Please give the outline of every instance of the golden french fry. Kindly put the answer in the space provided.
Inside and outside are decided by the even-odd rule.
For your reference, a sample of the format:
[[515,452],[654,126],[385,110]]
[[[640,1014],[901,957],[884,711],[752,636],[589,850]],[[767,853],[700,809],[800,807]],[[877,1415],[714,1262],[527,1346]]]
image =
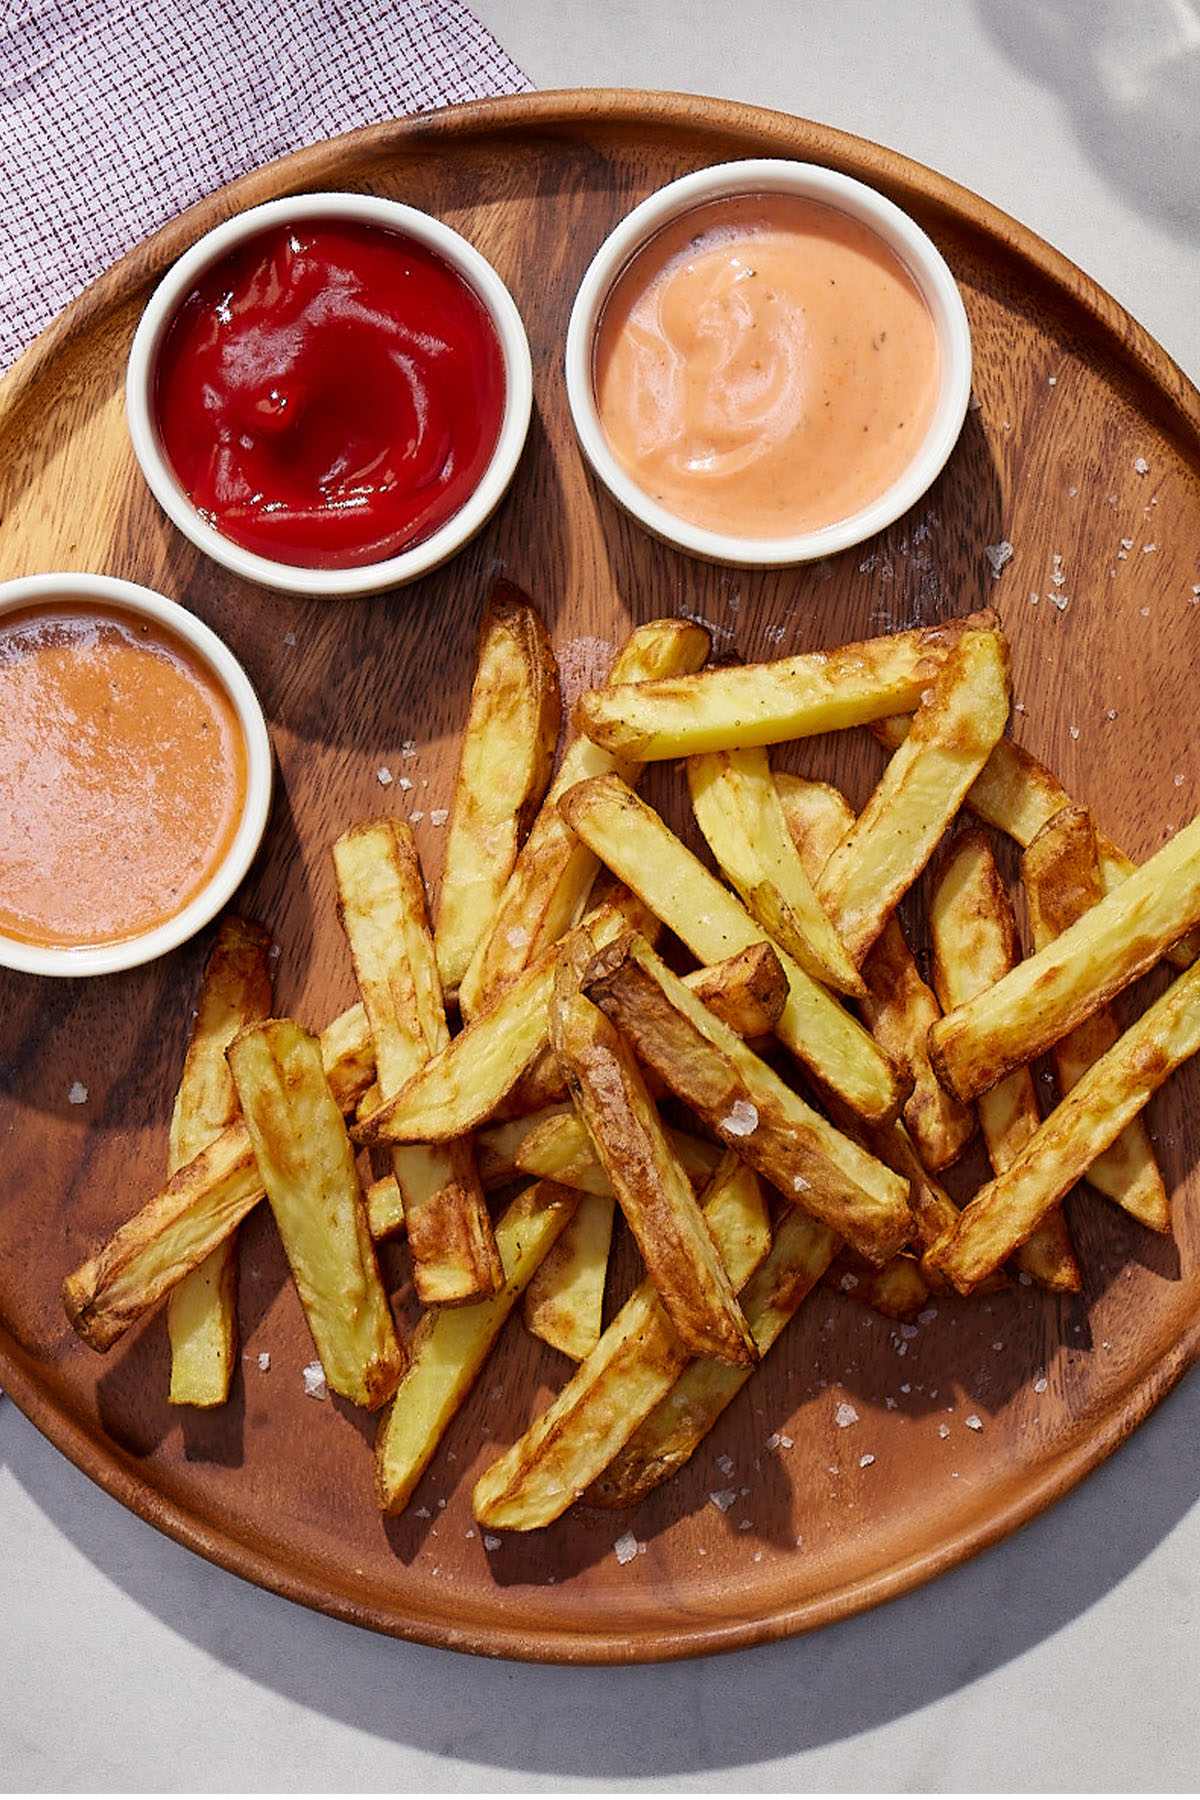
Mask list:
[[[916,1146],[924,1169],[936,1174],[957,1160],[974,1134],[974,1113],[945,1092],[935,1076],[928,1055],[928,1031],[941,1012],[934,995],[920,975],[897,916],[892,915],[861,968],[867,991],[861,1004],[864,1019],[911,1089],[901,1117]],[[816,880],[832,852],[854,824],[854,813],[838,789],[781,772],[775,777],[783,811],[794,840],[812,878]]]
[[1176,834],[1159,852],[1052,942],[1021,963],[994,986],[938,1021],[930,1032],[931,1059],[942,1083],[966,1101],[1043,1053],[1153,965],[1165,951],[1200,920],[1200,821],[1198,817]]
[[[1015,918],[987,839],[981,831],[971,830],[956,837],[930,902],[934,985],[943,1008],[963,1005],[1003,977],[1019,960]],[[1025,1066],[1015,1070],[978,1099],[979,1116],[990,1161],[997,1175],[1010,1165],[1041,1124],[1032,1072]],[[1062,1210],[1051,1210],[1019,1252],[1019,1266],[1039,1284],[1055,1291],[1078,1292],[1083,1282]]]
[[289,1019],[249,1025],[232,1041],[227,1054],[256,1158],[327,1381],[332,1392],[374,1410],[394,1392],[405,1365],[378,1270],[352,1151],[341,1112],[324,1075],[318,1041]]
[[[515,1155],[520,1172],[557,1181],[590,1194],[612,1198],[613,1186],[599,1161],[587,1128],[573,1109],[537,1125],[522,1142]],[[723,1153],[717,1146],[683,1132],[668,1130],[667,1135],[673,1150],[693,1185],[706,1186]]]
[[478,1172],[485,1191],[489,1192],[506,1185],[524,1172],[517,1159],[522,1146],[537,1132],[559,1120],[575,1121],[575,1115],[570,1103],[565,1100],[519,1118],[504,1121],[481,1129],[476,1136],[475,1143]]
[[1044,1216],[1139,1113],[1171,1073],[1200,1049],[1200,966],[1194,964],[1081,1077],[1005,1171],[984,1187],[962,1212],[953,1236],[936,1252],[939,1268],[960,1292],[970,1292],[1029,1236]]
[[[213,1142],[239,1115],[239,1104],[224,1052],[241,1027],[271,1012],[270,935],[258,925],[229,914],[222,920],[202,981],[192,1032],[170,1126],[168,1174],[173,1175]],[[230,1235],[175,1287],[170,1296],[167,1320],[171,1352],[169,1399],[172,1404],[215,1407],[227,1401],[236,1361],[236,1235]]]
[[[634,786],[640,771],[634,762],[621,763],[582,736],[569,743],[557,776],[521,850],[510,877],[460,985],[459,998],[465,1020],[486,1013],[508,986],[575,923],[582,911],[598,867],[598,858],[574,836],[559,815],[556,802],[574,783],[619,769]],[[637,683],[660,677],[692,673],[704,664],[711,644],[706,630],[687,621],[668,618],[637,627],[614,661],[609,683]]]
[[[691,1363],[587,1490],[589,1502],[608,1508],[630,1508],[684,1465],[754,1372],[705,1357]],[[741,1300],[761,1357],[765,1357],[809,1293],[819,1283],[839,1247],[835,1234],[793,1209],[780,1220],[770,1253],[742,1291]]]
[[550,1012],[552,1041],[577,1109],[587,1129],[672,1326],[693,1354],[716,1354],[732,1361],[753,1360],[747,1331],[728,1276],[681,1165],[675,1155],[630,1050],[604,1014],[578,991],[579,975],[593,948],[582,931],[576,943],[563,950]]
[[[1041,830],[1059,811],[1075,803],[1056,776],[1026,749],[1007,738],[1000,739],[967,796],[966,803],[983,823],[993,825],[1026,849]],[[1103,893],[1110,893],[1136,871],[1138,865],[1101,832],[1097,831],[1097,849]],[[873,724],[870,730],[888,750],[897,750],[911,726],[911,718],[897,715]],[[1193,934],[1167,950],[1166,958],[1180,968],[1187,968],[1200,952],[1200,942]]]
[[[561,1515],[585,1487],[597,1477],[687,1365],[692,1353],[678,1334],[652,1281],[647,1280],[637,1289],[550,1406],[478,1480],[473,1497],[474,1516],[483,1526],[528,1531],[546,1525]],[[769,1250],[770,1229],[765,1205],[755,1176],[730,1155],[723,1160],[705,1197],[702,1224],[720,1255],[725,1282],[732,1288],[743,1286]]]
[[[657,815],[615,777],[605,777],[576,786],[561,798],[560,809],[570,825],[669,928],[678,934],[701,963],[716,963],[762,940],[764,933],[737,899],[686,849]],[[779,955],[789,982],[789,997],[775,1029],[782,1042],[857,1115],[873,1123],[894,1118],[904,1098],[895,1070],[871,1037],[819,983],[814,982],[785,952]]]
[[753,917],[814,979],[861,999],[866,986],[819,900],[789,831],[765,750],[751,749],[708,753],[687,759],[687,771],[693,811],[717,862]]
[[523,1313],[525,1324],[530,1333],[579,1363],[599,1341],[615,1204],[611,1188],[607,1195],[581,1191],[576,1213],[524,1292]]
[[[1095,829],[1090,815],[1084,808],[1066,807],[1042,828],[1023,855],[1022,872],[1035,951],[1044,948],[1103,897]],[[1170,1227],[1169,1201],[1144,1120],[1138,1117],[1088,1169],[1088,1182],[1152,1229],[1165,1233]],[[1111,1009],[1104,1006],[1054,1046],[1052,1054],[1061,1093],[1069,1092],[1085,1070],[1115,1045],[1121,1030]]]
[[504,1283],[498,1294],[466,1306],[433,1310],[422,1315],[411,1343],[409,1365],[377,1432],[375,1462],[376,1489],[379,1506],[388,1515],[403,1511],[453,1417],[466,1398],[524,1288],[574,1213],[578,1196],[547,1181],[530,1186],[514,1199],[496,1223],[495,1235],[504,1271]]
[[366,1188],[364,1197],[367,1211],[368,1224],[372,1237],[378,1240],[399,1232],[404,1226],[403,1194],[394,1172],[390,1172],[371,1181]]
[[[450,1042],[416,848],[407,825],[388,819],[356,826],[339,838],[333,850],[340,914],[375,1044],[378,1087],[383,1104]],[[423,1304],[461,1304],[497,1291],[503,1277],[470,1141],[464,1136],[439,1145],[408,1144],[394,1153],[393,1167],[400,1190],[416,1291]]]
[[792,1202],[832,1227],[873,1264],[884,1263],[905,1245],[913,1223],[908,1204],[909,1184],[814,1111],[690,993],[642,939],[628,933],[594,958],[584,976],[584,992],[606,1013],[643,1061],[728,1145]]
[[922,871],[1005,727],[1009,710],[1008,649],[999,631],[966,631],[947,656],[901,748],[894,755],[861,815],[827,862],[817,884],[817,895],[851,955],[860,965],[898,903]]
[[843,1293],[854,1302],[899,1322],[911,1321],[921,1311],[929,1299],[930,1290],[917,1259],[905,1252],[893,1258],[881,1268],[875,1269],[847,1251],[843,1251],[827,1271],[824,1280],[827,1285]]
[[561,717],[558,670],[544,624],[530,600],[511,581],[498,580],[486,608],[479,634],[476,670],[464,732],[447,836],[435,940],[438,970],[444,995],[453,999],[478,946],[487,935],[516,862],[519,848],[542,800],[551,773]]
[[578,709],[581,727],[592,740],[614,754],[647,761],[769,745],[912,711],[936,674],[948,648],[968,625],[989,622],[990,614],[937,627],[901,633],[755,665],[726,667],[630,686],[599,687],[582,696]]

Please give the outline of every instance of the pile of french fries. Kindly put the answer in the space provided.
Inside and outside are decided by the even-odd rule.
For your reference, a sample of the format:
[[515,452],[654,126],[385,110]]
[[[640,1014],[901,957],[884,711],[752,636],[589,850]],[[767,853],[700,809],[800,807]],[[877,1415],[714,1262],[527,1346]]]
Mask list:
[[[1200,1046],[1200,972],[1188,934],[1200,923],[1200,820],[1137,869],[1042,765],[1005,735],[1010,706],[1007,643],[993,614],[753,666],[705,667],[709,637],[697,624],[665,619],[634,630],[604,685],[587,693],[553,781],[561,709],[557,668],[543,623],[525,595],[502,583],[483,618],[434,928],[411,830],[394,817],[353,825],[332,848],[340,911],[360,997],[319,1036],[271,1013],[269,939],[257,925],[226,919],[208,966],[174,1113],[168,1181],[63,1287],[71,1323],[100,1352],[167,1298],[173,1403],[221,1405],[236,1369],[235,1232],[265,1194],[285,1248],[329,1390],[380,1414],[375,1464],[379,1507],[403,1510],[519,1301],[525,1327],[577,1365],[552,1403],[476,1482],[474,1516],[492,1530],[546,1527],[579,1500],[628,1507],[685,1463],[819,1282],[839,1283],[890,1318],[909,1319],[937,1292],[991,1291],[1015,1273],[1052,1291],[1078,1291],[1082,1273],[1060,1201],[1080,1178],[1153,1231],[1169,1230],[1169,1201],[1142,1114],[1153,1091]],[[769,745],[865,726],[890,757],[860,815],[835,788],[771,769]],[[635,792],[645,763],[679,758],[714,873]],[[404,1233],[421,1316],[410,1335],[397,1329],[374,1244]],[[606,1276],[617,1215],[636,1243],[645,1278],[613,1317],[605,1315]],[[961,1211],[938,1180],[979,1128],[994,1175]],[[923,979],[896,910],[930,864],[931,980]],[[1116,995],[1165,957],[1174,983],[1124,1032],[1110,1009]],[[1026,956],[989,833],[1017,840],[1032,943]],[[1031,1070],[1050,1052],[1061,1097],[1043,1120]],[[364,1187],[358,1146],[378,1165]]]

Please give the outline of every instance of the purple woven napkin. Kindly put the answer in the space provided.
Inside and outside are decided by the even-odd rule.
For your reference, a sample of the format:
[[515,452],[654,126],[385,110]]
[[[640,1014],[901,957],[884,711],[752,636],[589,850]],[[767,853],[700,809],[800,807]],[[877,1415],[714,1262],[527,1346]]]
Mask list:
[[530,82],[460,0],[170,0],[7,0],[0,15],[0,366],[7,365],[70,298],[135,243],[207,192],[283,153],[362,124],[455,102],[525,90]]

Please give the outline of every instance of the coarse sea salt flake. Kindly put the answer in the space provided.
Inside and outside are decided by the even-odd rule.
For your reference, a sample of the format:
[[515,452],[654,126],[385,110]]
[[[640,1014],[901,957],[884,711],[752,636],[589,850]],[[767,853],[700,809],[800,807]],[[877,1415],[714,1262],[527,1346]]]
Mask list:
[[387,766],[380,766],[376,773],[376,778],[379,784],[385,787],[390,785],[394,779],[392,772]]
[[732,1506],[737,1497],[736,1490],[730,1488],[710,1492],[709,1499],[711,1503],[724,1513]]
[[271,1357],[269,1352],[265,1351],[258,1352],[257,1360],[259,1369],[265,1372],[269,1370],[271,1365]]
[[874,1464],[876,1459],[874,1454],[870,1453],[864,1453],[859,1460],[859,1468],[866,1468]]
[[448,809],[444,808],[436,808],[431,810],[430,815],[430,821],[433,826],[438,827],[444,826],[447,821],[449,814]]
[[1002,570],[1015,554],[1012,544],[1005,539],[997,543],[985,546],[985,555],[989,563],[994,578],[998,578]]
[[733,1135],[740,1137],[746,1137],[754,1133],[757,1128],[759,1120],[758,1110],[752,1102],[740,1098],[735,1100],[728,1114],[721,1122],[721,1127]]
[[1047,1391],[1048,1383],[1047,1379],[1044,1375],[1038,1377],[1033,1384],[1033,1392],[1040,1394]]
[[72,1105],[82,1105],[87,1103],[89,1096],[89,1091],[86,1085],[76,1079],[71,1085],[67,1093],[68,1102]]
[[732,1458],[726,1454],[719,1456],[716,1460],[716,1465],[720,1472],[728,1477],[732,1475],[734,1466]]
[[315,1360],[303,1368],[302,1377],[306,1396],[321,1400],[328,1398],[328,1391],[324,1369],[319,1360]]
[[1149,472],[1150,465],[1144,457],[1138,456],[1134,461],[1133,466],[1134,470],[1138,475],[1143,476]]
[[417,754],[417,747],[414,739],[406,739],[401,746],[401,756],[406,759],[414,758]]
[[835,1413],[835,1424],[840,1428],[846,1428],[858,1422],[859,1416],[853,1405],[847,1402],[841,1402],[838,1406]]
[[616,1540],[613,1547],[618,1563],[623,1565],[637,1558],[640,1548],[639,1541],[632,1532],[626,1532]]
[[944,1439],[948,1439],[950,1435],[950,1426],[943,1422],[939,1424],[938,1429],[939,1438]]
[[483,1545],[486,1551],[491,1552],[500,1548],[502,1541],[500,1537],[485,1532],[482,1539]]
[[978,1414],[972,1413],[966,1417],[964,1422],[969,1429],[978,1432],[984,1430],[984,1422]]

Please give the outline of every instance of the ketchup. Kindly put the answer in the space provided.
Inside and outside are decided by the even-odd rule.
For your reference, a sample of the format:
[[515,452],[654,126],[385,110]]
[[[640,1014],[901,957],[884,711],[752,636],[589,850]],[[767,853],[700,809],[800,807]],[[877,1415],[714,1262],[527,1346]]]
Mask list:
[[504,364],[497,332],[474,290],[445,260],[408,235],[365,224],[322,220],[278,226],[250,239],[210,268],[180,306],[164,338],[156,369],[156,414],[164,452],[193,504],[221,533],[253,553],[287,564],[334,569],[378,563],[427,538],[465,504],[487,468],[499,436],[505,400]]

